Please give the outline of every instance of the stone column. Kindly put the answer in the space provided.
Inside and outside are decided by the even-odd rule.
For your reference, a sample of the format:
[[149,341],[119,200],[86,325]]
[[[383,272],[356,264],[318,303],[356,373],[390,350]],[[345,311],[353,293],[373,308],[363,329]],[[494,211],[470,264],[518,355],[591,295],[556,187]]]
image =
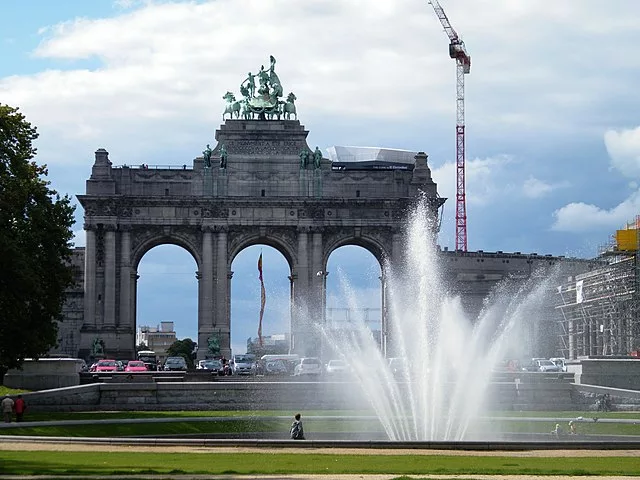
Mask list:
[[132,316],[131,305],[132,288],[131,283],[131,254],[130,227],[127,225],[120,225],[121,248],[120,257],[120,276],[119,321],[118,326],[122,328],[133,328],[131,320]]
[[115,327],[115,316],[116,300],[115,296],[116,286],[116,237],[115,226],[111,225],[105,225],[105,265],[104,269],[105,281],[104,310],[104,326],[107,328]]
[[137,333],[137,282],[140,277],[137,273],[137,270],[130,268],[130,290],[131,294],[129,299],[130,323],[133,330],[134,328],[134,334]]
[[295,302],[295,308],[292,317],[291,334],[291,338],[292,349],[294,353],[305,354],[305,337],[307,328],[309,323],[310,293],[310,275],[309,270],[311,262],[309,257],[308,248],[308,236],[307,229],[303,228],[299,228],[297,233],[298,235],[298,262],[295,268],[294,276],[295,280],[294,294]]
[[96,239],[95,228],[93,225],[85,223],[84,227],[86,235],[84,277],[84,325],[94,327],[96,326]]
[[214,324],[214,296],[213,281],[214,272],[213,263],[213,243],[212,230],[210,226],[203,226],[202,245],[202,263],[200,270],[201,295],[199,299],[200,310],[201,314],[199,319],[198,326],[199,331],[211,332]]
[[216,238],[216,242],[213,283],[214,300],[212,326],[219,334],[220,342],[221,354],[228,358],[231,352],[230,347],[230,318],[229,316],[230,308],[229,304],[230,300],[229,295],[232,272],[230,272],[228,261],[228,234],[226,228],[221,228],[217,231]]
[[393,265],[397,267],[401,267],[404,262],[405,254],[406,250],[403,245],[403,239],[402,234],[398,233],[393,233],[392,238],[392,242],[391,261]]
[[312,235],[312,266],[311,277],[313,292],[313,304],[311,307],[314,313],[313,322],[324,324],[324,312],[323,308],[325,291],[324,290],[326,274],[323,262],[322,231],[315,231]]
[[381,351],[386,358],[387,356],[387,350],[389,337],[388,336],[388,321],[386,308],[387,304],[386,291],[386,275],[383,267],[381,276],[379,277],[381,284],[381,320],[380,345]]

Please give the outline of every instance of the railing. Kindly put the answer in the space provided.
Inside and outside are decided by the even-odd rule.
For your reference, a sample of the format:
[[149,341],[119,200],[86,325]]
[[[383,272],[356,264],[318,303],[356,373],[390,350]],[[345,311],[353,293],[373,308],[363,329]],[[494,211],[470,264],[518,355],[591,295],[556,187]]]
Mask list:
[[186,164],[180,165],[147,165],[149,164],[130,165],[125,164],[123,165],[112,166],[113,169],[118,169],[127,168],[139,170],[193,170],[193,166],[190,166]]

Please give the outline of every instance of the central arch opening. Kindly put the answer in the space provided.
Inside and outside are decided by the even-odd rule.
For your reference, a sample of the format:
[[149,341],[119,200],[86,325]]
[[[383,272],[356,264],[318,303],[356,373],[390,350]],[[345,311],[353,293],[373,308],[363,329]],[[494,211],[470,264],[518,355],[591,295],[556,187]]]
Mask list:
[[344,245],[331,252],[327,263],[326,282],[326,297],[325,322],[328,329],[335,330],[349,330],[357,323],[362,322],[367,326],[378,343],[382,347],[382,324],[383,304],[382,271],[380,263],[374,255],[367,249],[356,245]]
[[143,341],[148,349],[155,351],[160,361],[166,359],[166,351],[175,341],[189,338],[196,342],[198,341],[198,281],[196,277],[197,265],[192,255],[182,247],[171,244],[162,244],[152,248],[144,254],[138,265],[135,324],[136,328],[136,350]]
[[[290,266],[282,253],[275,248],[262,244],[257,244],[242,249],[233,260],[231,268],[233,272],[231,284],[231,309],[230,314],[231,346],[233,354],[253,353],[257,354],[276,353],[288,353],[290,348],[291,310]],[[265,298],[263,316],[260,324],[260,312],[262,304],[261,282],[259,276],[258,262],[262,254],[262,274]],[[262,345],[260,346],[259,332],[262,336]]]

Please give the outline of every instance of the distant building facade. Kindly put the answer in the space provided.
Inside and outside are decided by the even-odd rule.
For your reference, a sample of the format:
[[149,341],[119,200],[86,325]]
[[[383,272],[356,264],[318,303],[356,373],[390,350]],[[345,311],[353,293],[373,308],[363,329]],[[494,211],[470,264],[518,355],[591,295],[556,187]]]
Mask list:
[[155,352],[159,361],[164,361],[167,356],[167,351],[169,348],[177,339],[176,333],[174,329],[174,322],[168,321],[159,323],[161,324],[157,327],[141,326],[137,329],[136,336],[136,345],[144,344],[147,345],[148,349]]

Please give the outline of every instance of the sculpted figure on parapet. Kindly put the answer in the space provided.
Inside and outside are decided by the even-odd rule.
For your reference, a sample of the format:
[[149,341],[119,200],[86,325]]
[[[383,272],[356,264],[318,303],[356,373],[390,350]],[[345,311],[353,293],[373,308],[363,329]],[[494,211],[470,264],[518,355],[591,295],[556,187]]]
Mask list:
[[321,164],[322,157],[322,153],[317,145],[313,154],[314,166],[315,170],[316,169],[320,168]]
[[226,148],[224,144],[222,144],[219,152],[220,160],[220,168],[222,169],[226,169],[227,165],[227,160],[228,154]]
[[204,165],[205,168],[211,168],[211,157],[213,152],[208,143],[205,150],[203,151]]
[[300,161],[300,168],[302,169],[306,169],[309,159],[309,151],[305,148],[299,153]]

